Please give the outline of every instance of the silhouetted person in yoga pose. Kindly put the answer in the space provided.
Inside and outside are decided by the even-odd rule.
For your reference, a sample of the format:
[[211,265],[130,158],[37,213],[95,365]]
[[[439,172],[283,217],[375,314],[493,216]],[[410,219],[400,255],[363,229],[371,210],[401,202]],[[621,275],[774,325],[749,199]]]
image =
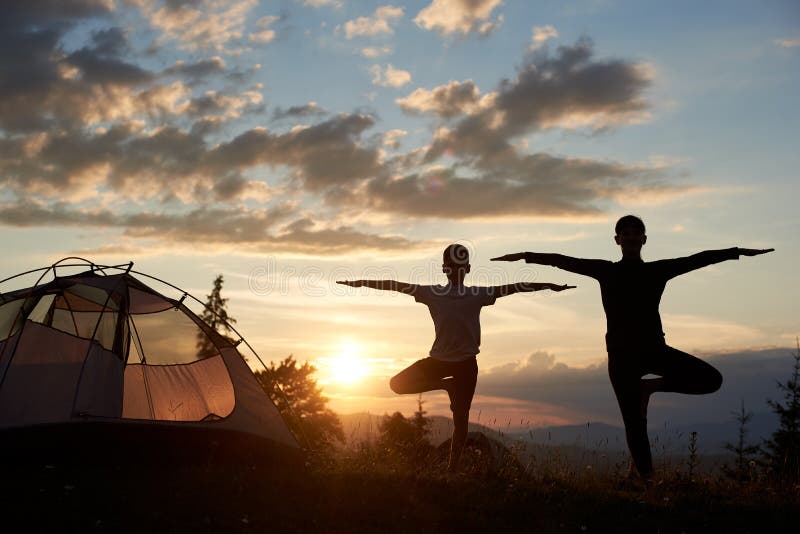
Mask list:
[[444,249],[442,269],[449,282],[445,285],[420,285],[390,280],[372,280],[340,281],[336,283],[352,286],[397,291],[414,297],[416,301],[427,305],[434,323],[436,336],[428,357],[416,362],[392,378],[390,382],[391,389],[397,394],[414,394],[435,390],[446,390],[449,396],[454,425],[448,468],[451,472],[457,470],[467,434],[469,412],[476,385],[478,370],[476,356],[479,352],[480,338],[480,328],[479,315],[482,307],[494,304],[497,298],[520,292],[528,292],[547,289],[559,291],[575,287],[548,283],[519,283],[489,287],[471,287],[463,285],[465,276],[470,270],[469,253],[463,245],[453,244]]
[[[511,261],[524,260],[528,263],[549,265],[594,278],[599,281],[607,322],[606,340],[609,376],[621,410],[627,441],[635,466],[644,479],[652,477],[653,467],[647,431],[647,406],[651,394],[658,391],[692,394],[706,394],[719,390],[723,377],[713,366],[693,356],[666,345],[659,313],[659,303],[667,282],[676,276],[719,262],[766,253],[775,249],[760,250],[737,248],[704,251],[687,257],[646,262],[641,259],[641,249],[647,239],[644,223],[637,217],[628,215],[620,218],[615,227],[615,241],[621,247],[622,258],[616,262],[593,259],[582,259],[556,254],[526,252],[501,256],[492,261]],[[658,374],[659,378],[643,379],[648,374]]]

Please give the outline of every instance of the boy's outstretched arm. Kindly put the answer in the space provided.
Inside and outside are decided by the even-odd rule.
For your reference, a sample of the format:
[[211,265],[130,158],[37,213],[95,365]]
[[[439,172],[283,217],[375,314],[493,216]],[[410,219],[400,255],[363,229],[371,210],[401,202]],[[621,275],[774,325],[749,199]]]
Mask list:
[[518,253],[508,254],[491,259],[491,261],[516,261],[523,260],[527,263],[530,263],[553,266],[568,271],[592,277],[597,277],[602,269],[611,262],[603,260],[577,258],[559,254],[551,253],[522,252]]
[[367,287],[375,289],[395,291],[411,295],[415,292],[418,286],[414,284],[392,280],[357,280],[353,281],[337,281],[336,283],[353,287]]
[[521,292],[530,292],[548,289],[559,292],[568,289],[574,288],[577,286],[561,285],[550,283],[531,283],[522,282],[511,284],[492,287],[497,298],[510,295]]
[[756,256],[774,251],[774,248],[764,249],[753,249],[733,247],[734,248],[715,250],[707,250],[690,256],[668,260],[662,260],[666,267],[668,279],[713,264],[728,260],[738,259],[741,256]]

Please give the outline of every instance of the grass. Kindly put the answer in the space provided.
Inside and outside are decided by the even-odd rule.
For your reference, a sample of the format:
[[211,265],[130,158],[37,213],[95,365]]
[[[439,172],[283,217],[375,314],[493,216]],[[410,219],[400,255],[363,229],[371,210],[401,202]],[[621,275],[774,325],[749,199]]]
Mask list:
[[775,486],[763,481],[742,484],[697,472],[689,479],[683,467],[667,472],[651,487],[612,472],[601,473],[542,458],[538,465],[526,466],[510,460],[498,468],[489,468],[473,450],[465,458],[465,473],[449,477],[437,458],[415,465],[369,446],[319,461],[304,470],[219,461],[192,463],[126,462],[124,452],[113,462],[50,463],[45,460],[21,464],[6,461],[3,468],[1,501],[5,523],[18,526],[5,532],[66,531],[155,532],[210,531],[241,532],[465,532],[489,531],[522,532],[747,532],[772,533],[797,531],[800,485]]

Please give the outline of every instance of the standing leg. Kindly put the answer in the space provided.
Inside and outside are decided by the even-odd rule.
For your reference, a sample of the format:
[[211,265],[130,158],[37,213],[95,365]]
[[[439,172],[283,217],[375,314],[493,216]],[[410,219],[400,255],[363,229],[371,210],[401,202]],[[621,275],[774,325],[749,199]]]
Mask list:
[[454,429],[451,441],[450,454],[448,464],[448,471],[453,472],[457,472],[460,464],[461,457],[468,433],[468,429],[469,411],[462,412],[453,412]]
[[[647,433],[647,409],[650,395],[655,392],[673,392],[696,395],[712,393],[720,388],[722,383],[722,375],[711,365],[691,355],[668,346],[664,345],[641,355],[644,359],[644,365],[640,365],[632,354],[609,354],[609,373],[621,410],[625,426],[628,445],[635,464],[641,476],[647,477],[652,474],[652,460]],[[643,374],[652,374],[661,375],[652,379],[640,378]]]
[[454,472],[458,470],[461,457],[468,433],[469,412],[476,385],[478,371],[477,362],[475,358],[453,364],[453,378],[449,380],[449,392],[451,403],[450,407],[453,413],[454,430],[451,442],[450,457],[447,470]]
[[647,432],[647,421],[646,414],[642,410],[642,395],[641,375],[632,363],[632,359],[629,355],[625,355],[609,353],[609,376],[619,405],[625,428],[626,439],[631,456],[640,476],[646,479],[652,476],[653,470],[649,439]]

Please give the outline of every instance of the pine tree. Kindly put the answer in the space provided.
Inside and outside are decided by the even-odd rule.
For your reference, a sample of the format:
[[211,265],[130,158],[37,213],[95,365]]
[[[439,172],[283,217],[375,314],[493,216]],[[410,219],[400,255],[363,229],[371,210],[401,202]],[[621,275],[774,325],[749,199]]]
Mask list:
[[730,412],[739,424],[738,438],[736,443],[725,443],[724,448],[735,454],[735,463],[731,466],[725,466],[724,471],[727,476],[738,481],[743,482],[750,479],[753,471],[750,467],[754,465],[753,457],[761,450],[759,446],[748,445],[746,441],[747,431],[747,425],[751,420],[753,416],[753,412],[747,412],[744,403],[742,399],[740,411]]
[[313,376],[317,369],[308,362],[298,365],[292,354],[276,365],[273,361],[265,370],[254,373],[257,379],[264,390],[279,410],[296,436],[313,451],[319,453],[329,453],[335,441],[344,442],[344,434],[341,423],[335,412],[327,408],[328,399],[323,393]]
[[423,408],[424,401],[422,399],[422,394],[419,394],[417,401],[417,409],[414,413],[412,421],[415,431],[415,438],[418,443],[427,442],[427,437],[431,420],[425,416],[427,412]]
[[[221,293],[224,280],[222,274],[219,274],[213,282],[213,288],[206,301],[205,306],[200,318],[213,329],[223,335],[230,333],[233,329],[229,326],[237,321],[229,316],[226,307],[228,300],[227,298],[222,298]],[[198,358],[206,358],[214,355],[218,352],[209,338],[201,330],[197,335],[197,343],[196,343]]]
[[399,412],[384,417],[379,426],[379,433],[378,444],[381,449],[403,461],[416,464],[420,464],[431,452],[433,447],[427,438],[431,421],[425,416],[426,412],[423,408],[424,403],[420,395],[417,400],[417,409],[411,418],[406,418]]
[[765,457],[766,463],[773,475],[780,479],[789,480],[800,480],[800,339],[797,339],[797,350],[793,354],[794,362],[792,375],[789,380],[784,383],[778,383],[778,387],[784,394],[784,404],[768,399],[768,404],[779,417],[779,427],[765,444]]

